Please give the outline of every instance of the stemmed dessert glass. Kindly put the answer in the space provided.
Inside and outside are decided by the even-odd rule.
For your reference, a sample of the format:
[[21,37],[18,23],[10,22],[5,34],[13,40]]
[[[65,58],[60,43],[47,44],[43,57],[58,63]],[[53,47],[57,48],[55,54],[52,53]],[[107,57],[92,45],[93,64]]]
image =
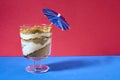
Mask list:
[[51,23],[48,25],[45,24],[41,25],[24,25],[20,27],[20,33],[22,48],[23,53],[24,57],[28,58],[29,59],[34,60],[34,65],[27,66],[26,69],[29,72],[34,73],[38,73],[47,72],[49,68],[48,66],[44,65],[39,65],[35,64],[35,61],[38,61],[42,59],[46,58],[50,55],[51,43],[51,39],[52,33],[51,29],[53,24],[57,27],[61,29],[62,31],[64,30],[68,30],[70,29],[69,25],[63,16],[61,16],[61,14],[54,11],[50,9],[46,8],[45,7],[42,11],[46,17],[50,20]]
[[34,61],[34,63],[33,65],[30,65],[26,67],[26,71],[30,72],[31,73],[38,73],[47,72],[49,69],[49,67],[45,65],[41,64],[36,64],[35,62],[37,61],[41,61],[39,60],[47,58],[50,54],[51,48],[51,38],[52,40],[51,35],[52,37],[51,25],[41,24],[43,25],[26,25],[20,26],[20,33],[21,43],[23,55],[26,58]]

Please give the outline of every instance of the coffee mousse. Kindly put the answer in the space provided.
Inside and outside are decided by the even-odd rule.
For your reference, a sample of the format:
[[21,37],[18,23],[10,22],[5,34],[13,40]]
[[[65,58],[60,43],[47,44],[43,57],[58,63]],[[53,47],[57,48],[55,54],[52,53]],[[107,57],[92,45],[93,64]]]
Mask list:
[[31,57],[42,57],[40,58],[44,57],[47,57],[50,53],[51,36],[52,34],[51,30],[51,26],[45,25],[39,26],[38,24],[37,26],[35,25],[31,26],[22,26],[20,29],[20,33],[22,48],[23,55],[28,58]]

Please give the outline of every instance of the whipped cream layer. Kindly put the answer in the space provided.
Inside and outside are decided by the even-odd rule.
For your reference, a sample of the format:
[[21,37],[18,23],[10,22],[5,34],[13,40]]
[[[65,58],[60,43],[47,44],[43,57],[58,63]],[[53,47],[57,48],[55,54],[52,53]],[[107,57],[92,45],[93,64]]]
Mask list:
[[30,34],[26,34],[20,33],[20,35],[22,39],[27,39],[25,40],[29,39],[40,38],[42,36],[50,37],[52,33],[48,32],[50,33],[40,33]]
[[33,42],[29,42],[21,40],[22,46],[22,50],[24,55],[27,56],[27,55],[36,51],[40,49],[46,47],[44,46],[50,45],[51,42],[51,38],[50,38],[42,45],[43,44],[38,44]]

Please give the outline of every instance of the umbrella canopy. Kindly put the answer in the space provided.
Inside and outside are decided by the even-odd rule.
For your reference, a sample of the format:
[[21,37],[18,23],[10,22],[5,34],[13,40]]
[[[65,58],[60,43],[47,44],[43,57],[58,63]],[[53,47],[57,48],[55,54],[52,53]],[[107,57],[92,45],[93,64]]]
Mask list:
[[61,14],[54,11],[50,9],[44,8],[46,9],[43,9],[44,16],[45,14],[49,20],[55,25],[59,28],[63,30],[69,30],[69,25],[63,16],[61,16]]

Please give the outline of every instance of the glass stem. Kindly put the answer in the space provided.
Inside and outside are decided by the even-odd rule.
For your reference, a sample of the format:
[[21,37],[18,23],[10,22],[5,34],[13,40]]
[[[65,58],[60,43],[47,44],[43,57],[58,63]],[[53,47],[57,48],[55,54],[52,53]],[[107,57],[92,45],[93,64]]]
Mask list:
[[50,28],[53,24],[54,23],[50,23],[49,27],[50,25]]

